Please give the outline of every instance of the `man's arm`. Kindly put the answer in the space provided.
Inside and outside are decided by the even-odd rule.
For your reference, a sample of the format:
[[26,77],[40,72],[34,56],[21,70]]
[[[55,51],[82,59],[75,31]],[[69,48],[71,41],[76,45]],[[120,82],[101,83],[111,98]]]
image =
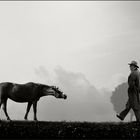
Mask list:
[[128,79],[128,84],[130,89],[134,88],[136,84],[136,82],[139,82],[136,80],[136,76],[132,73],[131,73]]

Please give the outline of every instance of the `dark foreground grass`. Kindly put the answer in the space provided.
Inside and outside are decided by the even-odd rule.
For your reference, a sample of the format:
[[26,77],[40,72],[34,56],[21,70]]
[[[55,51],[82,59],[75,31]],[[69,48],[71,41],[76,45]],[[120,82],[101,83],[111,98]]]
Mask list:
[[94,123],[86,122],[46,122],[40,121],[36,122],[32,121],[0,121],[0,139],[12,139],[10,138],[17,139],[15,138],[21,139],[26,138],[31,139],[29,138],[36,139],[44,139],[42,138],[48,139],[52,138],[53,139],[62,139],[60,138],[69,139],[78,139],[76,138],[83,139],[140,139],[140,123],[133,122],[129,123],[116,123],[110,122],[102,123],[92,122]]

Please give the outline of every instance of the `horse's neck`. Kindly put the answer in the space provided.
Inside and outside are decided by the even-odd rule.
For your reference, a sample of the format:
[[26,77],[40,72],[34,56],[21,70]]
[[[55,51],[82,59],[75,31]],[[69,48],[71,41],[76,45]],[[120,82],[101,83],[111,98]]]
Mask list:
[[48,92],[44,93],[40,96],[55,96],[54,93]]

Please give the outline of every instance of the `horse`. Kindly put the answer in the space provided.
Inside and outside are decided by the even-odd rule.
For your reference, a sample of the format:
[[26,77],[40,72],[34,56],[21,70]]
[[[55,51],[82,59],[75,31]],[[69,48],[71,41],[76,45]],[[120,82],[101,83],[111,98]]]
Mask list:
[[55,97],[58,98],[63,99],[67,99],[67,95],[63,94],[63,93],[59,88],[55,86],[51,86],[43,84],[38,83],[30,82],[24,84],[20,84],[9,82],[4,82],[0,83],[0,109],[2,104],[3,106],[3,110],[7,119],[7,120],[11,120],[7,112],[7,102],[8,98],[16,102],[23,103],[28,103],[27,106],[26,113],[24,117],[25,120],[27,120],[28,114],[32,105],[33,105],[34,119],[36,122],[37,120],[37,103],[41,97],[50,95]]

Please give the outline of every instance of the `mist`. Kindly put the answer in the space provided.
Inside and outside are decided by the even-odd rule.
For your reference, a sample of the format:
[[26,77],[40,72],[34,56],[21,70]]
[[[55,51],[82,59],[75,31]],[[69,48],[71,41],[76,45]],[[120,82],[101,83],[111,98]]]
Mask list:
[[[116,117],[116,113],[114,109],[112,102],[111,104],[111,99],[112,93],[115,91],[110,91],[112,90],[106,88],[98,89],[92,84],[90,82],[85,76],[83,73],[78,72],[74,72],[67,70],[60,66],[56,67],[53,72],[48,70],[47,69],[47,68],[43,66],[39,66],[39,67],[34,69],[34,73],[36,78],[35,77],[34,82],[49,85],[53,85],[59,87],[59,89],[64,92],[63,93],[67,95],[68,98],[66,100],[60,99],[58,99],[52,96],[46,96],[39,99],[37,109],[38,109],[37,114],[38,120],[47,121],[85,121],[94,122],[92,121],[98,122],[119,121]],[[9,99],[7,107],[8,107],[8,112],[12,120],[13,119],[23,120],[26,110],[27,103],[17,103]],[[33,109],[31,108],[28,118],[30,120],[34,119],[33,118]],[[5,119],[5,116],[2,109],[1,111],[1,118]]]
[[51,73],[49,76],[49,72],[45,69],[46,68],[42,66],[35,70],[38,77],[38,80],[43,83],[50,83],[49,80],[54,82],[52,83],[57,86],[68,96],[67,100],[60,100],[53,97],[47,97],[41,98],[41,99],[38,106],[38,117],[42,120],[56,120],[77,121],[109,121],[113,119],[113,116],[115,112],[113,110],[112,104],[110,103],[110,99],[111,91],[110,91],[106,89],[98,90],[95,86],[91,84],[85,76],[85,75],[79,72],[76,73],[66,70],[59,66],[55,68],[53,77],[51,77]]

